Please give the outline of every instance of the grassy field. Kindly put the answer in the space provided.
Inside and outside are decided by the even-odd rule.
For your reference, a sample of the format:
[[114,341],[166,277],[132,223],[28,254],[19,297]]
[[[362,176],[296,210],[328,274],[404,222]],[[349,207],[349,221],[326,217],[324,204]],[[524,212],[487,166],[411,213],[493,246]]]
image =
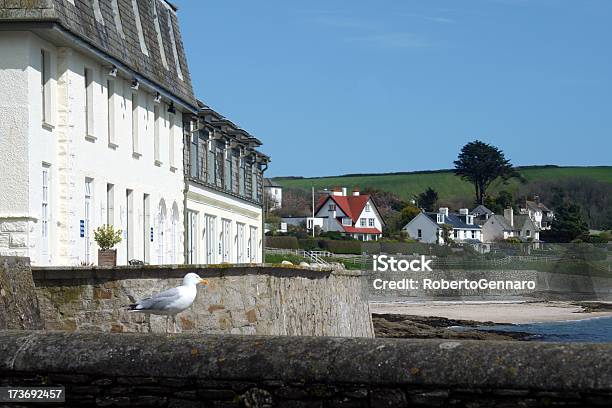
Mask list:
[[[352,187],[357,186],[363,189],[368,187],[393,192],[402,198],[409,199],[415,194],[424,191],[428,186],[437,190],[441,199],[459,196],[472,197],[473,193],[473,186],[455,176],[451,170],[442,171],[401,173],[374,175],[351,175],[332,177],[308,178],[290,178],[282,177],[273,179],[284,187],[309,190],[313,186],[318,190],[338,186],[349,187],[349,192]],[[534,181],[581,177],[603,182],[612,183],[612,166],[592,167],[575,167],[533,166],[518,169],[528,182]],[[519,181],[513,180],[507,186],[500,182],[493,186],[491,191],[495,192],[502,189],[512,192],[518,188]]]

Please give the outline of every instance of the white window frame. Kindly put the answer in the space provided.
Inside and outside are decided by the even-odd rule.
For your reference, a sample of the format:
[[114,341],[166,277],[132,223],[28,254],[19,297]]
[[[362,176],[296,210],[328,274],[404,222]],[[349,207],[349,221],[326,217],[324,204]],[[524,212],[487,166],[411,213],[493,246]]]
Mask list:
[[92,68],[84,67],[84,75],[85,105],[84,109],[85,115],[85,137],[88,139],[95,140],[95,130],[94,107],[94,85],[95,83],[93,79],[94,74]]
[[368,226],[371,227],[375,227],[375,220],[374,218],[370,218],[368,221]]
[[51,84],[51,57],[49,52],[45,49],[41,49],[41,73],[40,71],[41,79],[41,118],[43,127],[53,128],[55,123],[54,119],[53,110],[54,110]]
[[329,204],[328,210],[331,211],[336,211],[336,204]]
[[133,156],[137,158],[141,156],[140,148],[139,121],[139,104],[140,106],[139,98],[140,100],[138,91],[133,91],[132,96],[132,150]]
[[352,219],[349,217],[343,217],[342,221],[342,225],[347,226],[352,226]]
[[49,237],[50,233],[49,229],[50,221],[50,197],[49,193],[50,177],[50,165],[47,163],[43,163],[42,168],[42,189],[41,212],[41,257],[44,264],[49,263]]
[[365,212],[369,212],[371,211],[371,207],[369,203],[366,203],[365,208]]
[[160,111],[161,107],[160,104],[154,104],[154,163],[156,166],[160,166],[164,163],[161,161],[160,152],[161,115]]
[[107,111],[108,133],[108,141],[109,147],[113,148],[117,148],[116,139],[116,126],[115,87],[116,85],[114,80],[107,79]]
[[93,200],[93,179],[86,178],[84,187],[85,191],[84,198],[85,198],[84,203],[84,262],[87,264],[91,263],[91,235],[90,233],[92,225],[91,219],[93,212],[92,208]]
[[360,227],[366,227],[367,223],[365,218],[361,218],[360,221]]

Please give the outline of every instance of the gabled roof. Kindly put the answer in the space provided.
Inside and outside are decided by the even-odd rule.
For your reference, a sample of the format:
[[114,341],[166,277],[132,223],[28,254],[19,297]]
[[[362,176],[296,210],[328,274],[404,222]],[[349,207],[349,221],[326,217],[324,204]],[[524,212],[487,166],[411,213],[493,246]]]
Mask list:
[[473,209],[470,213],[472,215],[477,216],[486,215],[490,215],[494,213],[484,205],[479,205]]
[[535,201],[532,201],[526,200],[526,207],[529,209],[535,210],[539,210],[545,212],[550,212],[551,210],[543,204]]
[[[453,228],[458,229],[481,229],[480,225],[473,224],[471,225],[464,222],[461,219],[457,214],[449,213],[449,216],[444,216],[444,220],[443,224],[450,224]],[[438,213],[434,212],[428,212],[424,214],[429,218],[435,223],[439,226],[442,225],[437,223],[437,219]]]
[[528,215],[514,215],[514,225],[516,230],[520,230],[524,227],[526,223],[530,223],[534,231],[539,231],[539,229],[535,223],[533,221]]
[[[94,3],[86,1],[47,0],[49,1],[12,1],[10,7],[8,2],[0,2],[0,24],[7,25],[11,23],[28,24],[42,28],[52,25],[62,27],[52,35],[69,33],[83,42],[83,46],[91,46],[114,61],[119,69],[126,67],[146,79],[154,83],[162,89],[193,108],[197,107],[181,36],[175,7],[166,1],[137,0],[135,13],[132,0],[102,1]],[[163,49],[158,40],[157,26]]]
[[494,214],[489,217],[489,218],[485,224],[495,224],[499,225],[502,229],[504,231],[514,231],[515,229],[510,225],[508,221],[505,217],[501,215]]
[[371,200],[371,196],[367,194],[356,196],[336,196],[332,194],[321,198],[318,203],[315,210],[315,215],[329,199],[333,200],[338,207],[349,217],[351,218],[353,222],[357,222],[367,203],[370,202],[374,206],[382,224],[384,225],[385,223],[373,200]]

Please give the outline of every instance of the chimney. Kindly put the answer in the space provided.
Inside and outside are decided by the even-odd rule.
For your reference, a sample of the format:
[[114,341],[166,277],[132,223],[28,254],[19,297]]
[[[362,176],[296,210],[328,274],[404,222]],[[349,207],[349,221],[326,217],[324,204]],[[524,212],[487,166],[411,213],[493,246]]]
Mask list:
[[333,195],[336,196],[341,196],[342,194],[342,189],[339,187],[335,187],[333,191]]
[[463,208],[459,210],[459,214],[464,216],[469,214],[469,210],[467,208]]
[[534,195],[534,201],[536,204],[537,205],[541,204],[540,203],[539,195]]
[[504,218],[507,220],[511,227],[514,227],[513,210],[512,208],[506,208],[508,209],[504,209]]
[[360,191],[359,187],[354,187],[353,190],[353,196],[358,196],[360,195]]
[[441,214],[445,214],[443,215],[448,216],[449,212],[449,209],[446,207],[441,207],[443,208],[439,208],[439,213]]
[[346,187],[342,187],[342,196],[347,196],[347,189]]

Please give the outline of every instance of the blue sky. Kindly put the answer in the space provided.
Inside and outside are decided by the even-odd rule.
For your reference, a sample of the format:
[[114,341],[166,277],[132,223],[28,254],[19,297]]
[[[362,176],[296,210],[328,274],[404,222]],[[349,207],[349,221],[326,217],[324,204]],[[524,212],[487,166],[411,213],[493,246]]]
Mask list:
[[612,1],[608,0],[349,0],[303,1],[270,0],[176,1],[194,87],[199,98],[265,142],[262,150],[272,156],[269,176],[294,175],[310,176],[451,168],[460,147],[477,138],[500,147],[515,165],[553,164],[564,165],[612,165]]

